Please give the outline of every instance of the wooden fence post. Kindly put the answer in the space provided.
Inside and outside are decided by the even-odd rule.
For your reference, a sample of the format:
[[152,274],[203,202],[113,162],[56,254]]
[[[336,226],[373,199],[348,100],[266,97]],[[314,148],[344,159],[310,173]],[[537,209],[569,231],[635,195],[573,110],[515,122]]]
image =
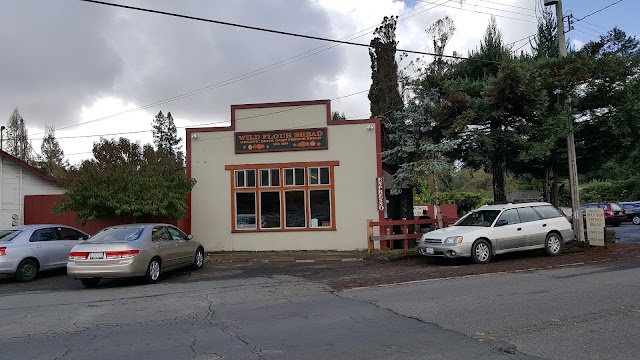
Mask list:
[[367,242],[368,254],[371,255],[374,249],[374,244],[372,240],[371,242],[371,236],[373,236],[373,228],[371,225],[372,220],[367,218],[366,222],[367,228]]

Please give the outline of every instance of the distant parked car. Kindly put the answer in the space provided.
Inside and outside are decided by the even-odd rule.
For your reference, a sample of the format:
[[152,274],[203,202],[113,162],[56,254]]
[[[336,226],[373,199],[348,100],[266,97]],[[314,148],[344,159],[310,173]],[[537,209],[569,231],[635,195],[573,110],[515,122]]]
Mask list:
[[571,225],[563,215],[549,203],[535,202],[516,204],[486,205],[469,213],[456,222],[453,226],[425,233],[421,238],[418,244],[419,253],[426,256],[440,256],[449,258],[464,257],[470,257],[477,263],[489,263],[494,255],[510,252],[537,249],[543,249],[547,255],[551,256],[560,254],[563,244],[574,239],[574,234]]
[[189,266],[195,269],[200,269],[204,262],[204,249],[202,245],[174,226],[166,224],[130,224],[108,227],[97,233],[87,241],[74,247],[68,257],[67,270],[68,275],[80,280],[85,287],[96,287],[102,278],[115,278],[142,277],[146,283],[156,283],[163,272]]
[[634,225],[640,225],[640,203],[638,202],[622,202],[618,204],[624,209],[628,221],[632,221]]
[[602,208],[604,212],[605,221],[605,225],[610,225],[616,227],[620,225],[620,223],[627,220],[627,217],[624,210],[617,203],[611,202],[595,202],[581,205],[581,209],[583,216],[583,220],[586,225],[585,215],[586,217],[586,208]]
[[25,282],[34,280],[42,270],[46,270],[65,267],[70,251],[72,247],[88,238],[88,234],[72,227],[61,225],[41,224],[43,225],[29,225],[9,227],[0,230],[0,274],[7,274],[15,276],[16,281]]

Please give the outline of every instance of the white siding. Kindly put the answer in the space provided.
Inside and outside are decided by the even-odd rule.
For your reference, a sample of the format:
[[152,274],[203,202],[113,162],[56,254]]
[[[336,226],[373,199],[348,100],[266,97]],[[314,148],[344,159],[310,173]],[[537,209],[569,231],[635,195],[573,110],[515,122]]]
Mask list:
[[0,164],[0,178],[1,182],[0,187],[0,226],[5,227],[14,224],[21,225],[24,221],[24,195],[31,195],[63,194],[65,190],[54,183],[38,176],[9,160],[2,158]]

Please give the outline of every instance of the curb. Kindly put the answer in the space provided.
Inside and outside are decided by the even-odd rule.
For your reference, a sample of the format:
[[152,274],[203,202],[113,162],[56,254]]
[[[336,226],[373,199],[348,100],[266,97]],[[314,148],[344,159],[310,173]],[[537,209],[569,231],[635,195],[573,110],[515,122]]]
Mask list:
[[348,257],[337,255],[320,255],[312,257],[306,256],[297,257],[295,256],[267,256],[263,257],[255,256],[223,256],[207,255],[206,260],[211,263],[332,263],[349,262],[364,261],[366,257],[354,257],[351,255]]

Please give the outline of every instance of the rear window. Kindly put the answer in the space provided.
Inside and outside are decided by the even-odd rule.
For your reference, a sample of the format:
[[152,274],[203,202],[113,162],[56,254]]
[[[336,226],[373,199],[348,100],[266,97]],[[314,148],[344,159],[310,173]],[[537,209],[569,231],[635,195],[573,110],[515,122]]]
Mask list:
[[96,234],[88,240],[89,242],[94,243],[126,242],[134,241],[139,239],[145,227],[141,226],[142,227],[117,227],[107,228]]
[[622,209],[619,205],[615,203],[612,203],[610,204],[613,211],[621,211]]
[[560,217],[562,216],[558,209],[557,209],[552,206],[537,206],[532,208],[543,218],[541,219],[546,219]]
[[0,230],[0,241],[10,241],[14,239],[17,235],[21,233],[21,231],[19,230]]

